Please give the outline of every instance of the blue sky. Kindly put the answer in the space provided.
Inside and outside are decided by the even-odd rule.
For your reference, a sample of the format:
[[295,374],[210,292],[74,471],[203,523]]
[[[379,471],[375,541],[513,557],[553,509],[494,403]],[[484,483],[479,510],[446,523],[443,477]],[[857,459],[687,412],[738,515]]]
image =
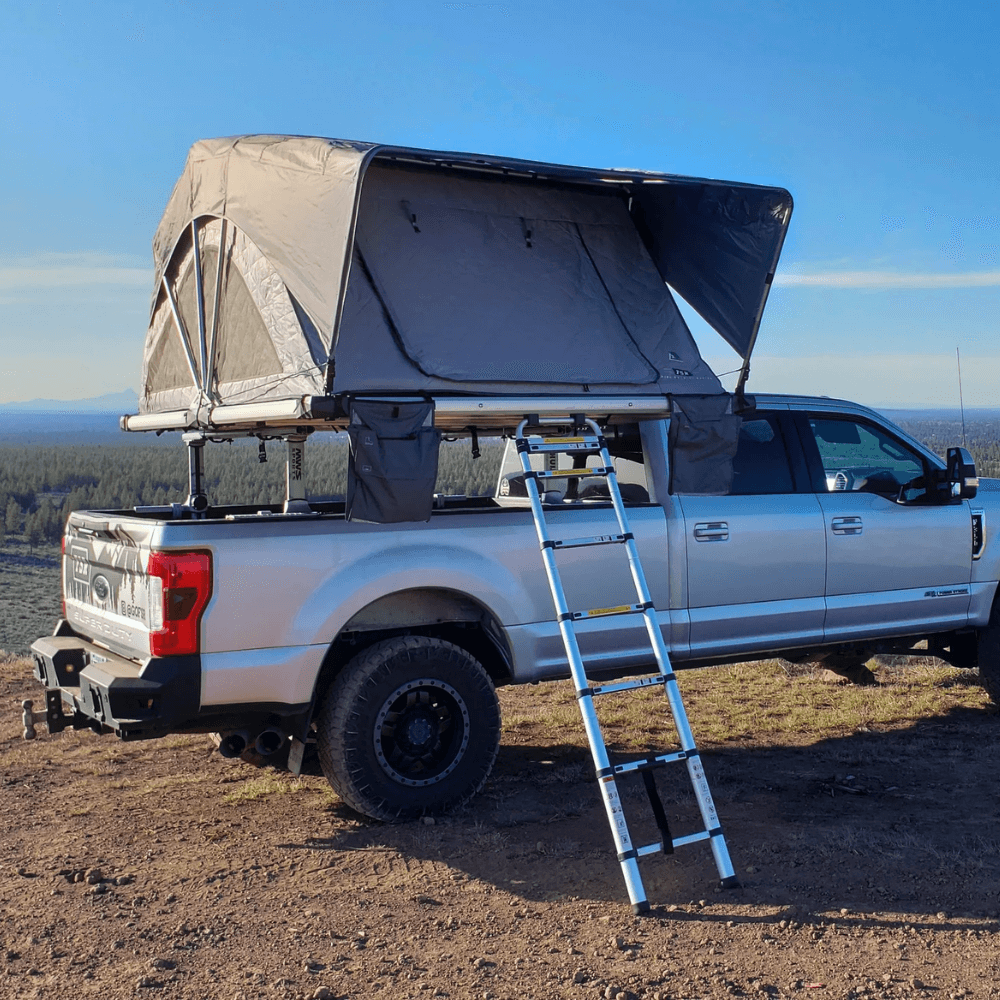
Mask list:
[[[245,2],[45,2],[10,0],[0,38],[0,403],[41,397],[77,398],[137,387],[151,280],[149,246],[162,208],[194,139],[258,131],[314,134],[604,166],[624,166],[785,186],[796,199],[791,229],[757,345],[750,389],[831,394],[889,406],[957,406],[956,346],[962,353],[965,406],[999,406],[1000,361],[1000,76],[995,49],[1000,9],[991,4],[624,2]],[[737,365],[718,337],[693,316],[690,322],[705,355],[722,372]]]

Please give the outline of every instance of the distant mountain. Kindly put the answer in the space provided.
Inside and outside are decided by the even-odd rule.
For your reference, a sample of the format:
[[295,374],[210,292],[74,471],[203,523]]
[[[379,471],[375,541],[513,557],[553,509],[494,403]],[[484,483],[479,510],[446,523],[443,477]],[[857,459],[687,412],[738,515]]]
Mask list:
[[50,413],[112,413],[116,415],[135,412],[138,407],[138,396],[134,390],[127,389],[122,391],[85,399],[73,400],[35,399],[29,401],[0,404],[0,411],[42,411]]

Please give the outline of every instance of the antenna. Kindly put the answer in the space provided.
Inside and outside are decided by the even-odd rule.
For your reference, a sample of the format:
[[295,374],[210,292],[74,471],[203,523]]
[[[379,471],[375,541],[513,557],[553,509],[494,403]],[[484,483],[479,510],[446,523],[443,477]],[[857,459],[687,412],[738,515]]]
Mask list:
[[959,348],[956,345],[956,354],[958,369],[958,374],[960,401],[960,406],[962,426],[963,447],[967,447],[966,436],[966,429],[964,411],[964,404],[962,390],[962,380]]

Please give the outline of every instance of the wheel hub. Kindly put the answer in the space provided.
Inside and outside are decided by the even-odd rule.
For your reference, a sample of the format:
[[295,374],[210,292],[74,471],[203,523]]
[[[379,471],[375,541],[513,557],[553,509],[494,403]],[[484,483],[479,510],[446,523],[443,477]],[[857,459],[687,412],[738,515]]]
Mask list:
[[433,678],[421,678],[402,685],[386,698],[376,717],[373,735],[374,751],[380,767],[394,781],[414,788],[436,784],[451,774],[465,755],[470,735],[470,720],[467,706],[458,691],[446,682]]
[[420,752],[428,747],[436,734],[436,729],[429,718],[421,714],[409,719],[405,727],[401,742],[406,744],[409,748],[416,752]]

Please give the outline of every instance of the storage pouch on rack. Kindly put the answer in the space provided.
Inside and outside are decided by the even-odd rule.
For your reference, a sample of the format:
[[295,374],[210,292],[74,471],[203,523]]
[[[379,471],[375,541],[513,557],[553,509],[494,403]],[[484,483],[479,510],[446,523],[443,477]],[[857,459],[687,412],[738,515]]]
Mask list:
[[351,408],[351,422],[348,428],[350,443],[346,504],[346,520],[385,523],[429,520],[433,506],[433,495],[437,474],[440,431],[424,424],[434,408],[432,403],[399,403],[368,401],[355,401]]
[[724,394],[699,396],[671,396],[672,410],[669,427],[670,493],[694,495],[727,495],[731,490],[733,478],[733,459],[735,455],[742,421],[740,416],[733,413],[733,395]]

